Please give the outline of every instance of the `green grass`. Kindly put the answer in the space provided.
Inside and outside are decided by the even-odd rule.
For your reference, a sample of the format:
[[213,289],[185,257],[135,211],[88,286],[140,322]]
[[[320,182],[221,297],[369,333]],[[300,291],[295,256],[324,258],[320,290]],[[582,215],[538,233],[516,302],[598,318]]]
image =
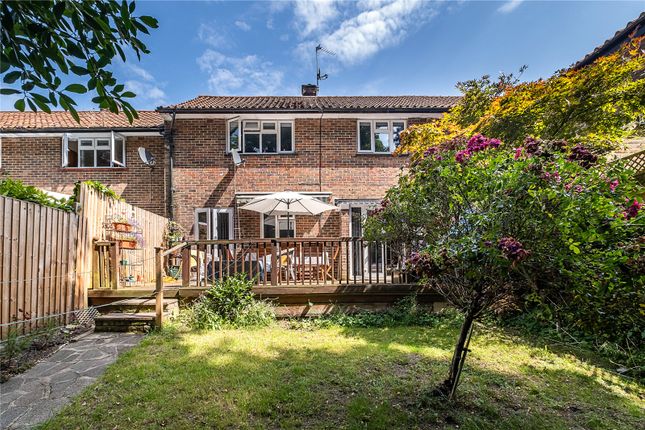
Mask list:
[[452,405],[427,394],[444,378],[458,329],[452,322],[430,328],[412,327],[358,329],[351,328],[298,329],[276,326],[261,329],[227,330],[198,333],[174,331],[149,336],[137,347],[121,356],[96,385],[90,387],[56,417],[43,426],[48,429],[241,428],[389,429],[402,428],[521,429],[632,429],[643,423],[645,389],[566,353],[557,353],[491,329],[477,328],[464,372],[458,400]]

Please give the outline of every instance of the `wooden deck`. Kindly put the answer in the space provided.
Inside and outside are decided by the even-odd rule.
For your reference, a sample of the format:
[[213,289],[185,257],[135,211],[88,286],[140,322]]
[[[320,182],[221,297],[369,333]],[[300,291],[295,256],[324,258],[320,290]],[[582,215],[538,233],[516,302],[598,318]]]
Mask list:
[[[328,285],[304,286],[254,287],[253,291],[257,298],[269,300],[277,304],[279,316],[309,316],[323,314],[339,310],[350,311],[362,309],[369,310],[378,310],[389,306],[403,298],[415,293],[419,303],[426,306],[443,306],[444,299],[430,288],[412,284],[374,284],[352,285]],[[122,288],[117,290],[107,289],[88,290],[90,305],[100,305],[127,298],[136,298],[144,296],[151,296],[155,293],[153,286]],[[173,286],[164,286],[164,298],[177,298],[184,302],[194,299],[204,292],[207,288]]]

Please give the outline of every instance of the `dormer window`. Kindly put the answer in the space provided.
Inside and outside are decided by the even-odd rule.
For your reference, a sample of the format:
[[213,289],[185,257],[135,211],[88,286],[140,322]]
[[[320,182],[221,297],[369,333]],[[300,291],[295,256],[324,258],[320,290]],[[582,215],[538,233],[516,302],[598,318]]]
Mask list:
[[232,149],[237,149],[240,153],[249,154],[267,154],[290,153],[294,153],[294,126],[293,121],[287,121],[271,120],[267,121],[261,120],[244,120],[236,119],[228,122],[227,147],[228,153]]
[[117,133],[112,132],[99,134],[95,133],[82,134],[68,133],[63,136],[62,151],[62,167],[77,168],[114,168],[125,167],[125,137]]

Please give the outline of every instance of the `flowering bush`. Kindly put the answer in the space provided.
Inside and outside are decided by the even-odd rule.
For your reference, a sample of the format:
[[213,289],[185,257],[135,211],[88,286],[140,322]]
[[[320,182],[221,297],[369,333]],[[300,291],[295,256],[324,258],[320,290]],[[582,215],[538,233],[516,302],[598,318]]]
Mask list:
[[[510,145],[520,146],[527,134],[549,140],[566,139],[599,150],[608,151],[620,146],[626,137],[643,134],[643,99],[645,92],[645,51],[641,49],[642,37],[632,39],[611,55],[601,57],[592,64],[580,69],[568,69],[557,72],[551,77],[530,82],[522,82],[511,74],[501,74],[497,80],[489,76],[458,83],[457,88],[464,94],[457,106],[437,121],[410,127],[401,134],[400,152],[423,154],[428,148],[457,137],[470,136],[476,133],[496,137]],[[524,144],[524,150],[530,155],[534,149],[534,144]],[[466,152],[457,155],[460,160],[466,160],[470,151],[465,147]]]
[[645,229],[643,225],[642,192],[619,162],[610,164],[583,145],[529,138],[518,149],[478,134],[468,141],[457,144],[433,146],[414,162],[409,171],[387,195],[388,205],[366,221],[366,234],[372,238],[406,243],[417,251],[408,262],[410,269],[425,276],[425,282],[435,287],[454,305],[466,313],[466,320],[475,318],[488,308],[500,312],[531,309],[539,311],[541,318],[553,320],[593,336],[600,342],[608,340],[636,348],[645,334],[640,304],[645,302],[645,252]]

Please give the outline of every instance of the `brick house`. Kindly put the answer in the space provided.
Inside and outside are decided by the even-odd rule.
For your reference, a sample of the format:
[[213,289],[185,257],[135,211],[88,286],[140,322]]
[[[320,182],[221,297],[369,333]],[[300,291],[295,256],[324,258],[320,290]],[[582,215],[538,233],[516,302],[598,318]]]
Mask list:
[[[48,190],[70,194],[75,181],[93,179],[110,186],[130,203],[174,219],[181,224],[192,237],[201,239],[264,238],[284,236],[309,237],[360,236],[360,220],[379,203],[387,189],[393,185],[407,161],[405,157],[393,157],[391,153],[398,143],[398,133],[410,125],[437,119],[457,102],[458,97],[412,96],[337,97],[317,96],[278,96],[236,97],[200,96],[189,101],[140,113],[140,118],[130,125],[124,117],[103,111],[81,112],[81,124],[76,123],[66,112],[46,113],[0,112],[0,175],[13,177]],[[316,217],[310,216],[270,217],[238,208],[260,194],[287,190],[305,193],[338,206],[341,210]],[[137,153],[143,147],[155,156],[156,164],[152,167],[144,164]],[[238,151],[243,163],[236,166],[230,150]]]

